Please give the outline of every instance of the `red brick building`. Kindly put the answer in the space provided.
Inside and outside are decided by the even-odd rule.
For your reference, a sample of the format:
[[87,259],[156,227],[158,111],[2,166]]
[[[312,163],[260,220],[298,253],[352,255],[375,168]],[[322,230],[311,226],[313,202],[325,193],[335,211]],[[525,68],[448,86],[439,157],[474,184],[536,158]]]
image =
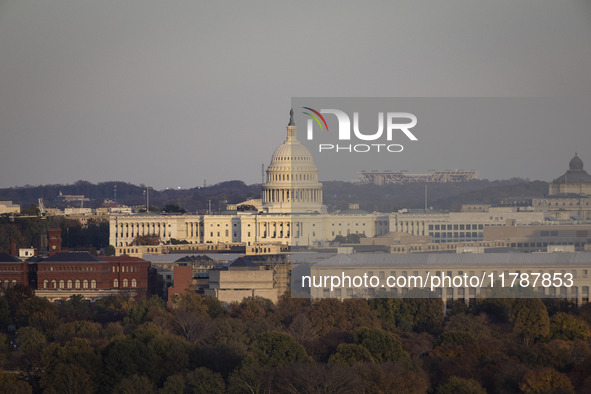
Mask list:
[[126,256],[110,257],[96,257],[86,252],[72,252],[68,253],[58,253],[49,257],[36,259],[37,277],[36,295],[54,300],[59,299],[66,299],[75,294],[81,294],[87,299],[94,299],[109,295],[121,294],[142,298],[146,298],[149,287],[148,279],[149,275],[150,262],[139,258]]
[[29,285],[28,273],[29,269],[28,264],[18,258],[6,253],[0,253],[0,284],[5,287],[13,287],[17,284]]

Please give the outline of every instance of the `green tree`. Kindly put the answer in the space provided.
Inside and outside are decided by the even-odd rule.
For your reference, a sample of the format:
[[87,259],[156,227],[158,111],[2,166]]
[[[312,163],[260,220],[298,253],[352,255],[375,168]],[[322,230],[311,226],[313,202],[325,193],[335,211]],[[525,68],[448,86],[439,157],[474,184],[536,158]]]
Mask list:
[[7,329],[8,325],[12,323],[12,320],[10,306],[6,297],[1,295],[0,300],[0,330],[4,331],[5,330]]
[[48,332],[54,329],[58,323],[58,317],[57,306],[44,298],[33,296],[33,297],[25,299],[20,303],[15,317],[16,323],[20,326],[28,325],[33,326],[44,332]]
[[200,367],[188,373],[185,377],[185,384],[186,392],[197,393],[209,393],[213,394],[218,393],[223,393],[225,390],[225,383],[221,375],[212,371],[208,368]]
[[307,359],[307,355],[305,349],[292,337],[288,334],[276,331],[272,331],[261,334],[253,344],[252,352],[256,360],[262,365],[272,367],[283,366],[299,360],[303,360]]
[[375,310],[382,323],[382,326],[386,329],[392,331],[398,329],[405,331],[412,330],[411,316],[408,304],[401,299],[397,298],[373,298],[368,300],[370,307]]
[[186,210],[178,205],[176,204],[167,204],[163,209],[164,212],[169,213],[179,213],[181,214],[186,213]]
[[123,378],[135,375],[146,375],[151,376],[157,373],[156,369],[160,366],[156,355],[146,345],[136,338],[126,337],[121,339],[117,339],[110,343],[103,351],[104,378],[105,390],[112,390]]
[[29,326],[25,327],[22,327],[18,330],[17,335],[17,342],[20,344],[19,349],[24,352],[32,354],[39,355],[41,351],[45,345],[47,341],[45,335],[40,331],[34,327]]
[[480,383],[472,379],[467,379],[459,377],[451,376],[445,384],[441,385],[437,388],[437,394],[486,394],[486,390],[480,385]]
[[85,369],[91,376],[96,377],[97,372],[101,369],[101,358],[97,351],[90,344],[89,339],[73,338],[62,346],[57,343],[53,342],[49,344],[43,349],[41,357],[43,368],[47,371],[51,371],[58,364],[71,364]]
[[351,344],[343,343],[338,346],[335,354],[331,355],[328,362],[331,364],[339,364],[352,366],[359,363],[374,362],[371,352],[365,347],[361,345],[357,344]]
[[410,360],[408,353],[403,349],[400,342],[391,335],[379,329],[361,328],[355,335],[355,342],[360,345],[368,349],[371,355],[376,362],[401,361],[406,361]]
[[116,250],[114,246],[112,245],[108,245],[105,249],[104,251],[106,256],[114,256],[116,252]]
[[162,310],[166,309],[163,300],[157,296],[153,295],[150,299],[141,301],[134,304],[129,310],[128,315],[124,320],[125,324],[139,325],[145,321],[147,315],[150,308],[157,308]]
[[151,380],[145,376],[133,375],[134,376],[127,377],[123,379],[117,384],[112,392],[115,394],[157,394],[157,389],[153,382],[149,381]]
[[159,394],[185,394],[185,377],[181,374],[176,374],[168,377],[165,382],[163,386],[159,391]]
[[91,377],[85,369],[73,364],[58,364],[50,374],[46,374],[43,378],[41,384],[44,389],[44,393],[53,394],[90,394],[95,393],[94,383],[92,381]]
[[444,315],[443,316],[444,306],[443,301],[439,298],[405,298],[404,302],[408,307],[414,330],[418,332],[424,331],[431,332],[435,332],[441,329]]
[[516,299],[512,308],[511,321],[513,325],[514,332],[520,335],[524,338],[524,342],[527,346],[531,341],[544,338],[548,336],[550,332],[550,320],[545,306],[540,299],[535,298],[533,299]]

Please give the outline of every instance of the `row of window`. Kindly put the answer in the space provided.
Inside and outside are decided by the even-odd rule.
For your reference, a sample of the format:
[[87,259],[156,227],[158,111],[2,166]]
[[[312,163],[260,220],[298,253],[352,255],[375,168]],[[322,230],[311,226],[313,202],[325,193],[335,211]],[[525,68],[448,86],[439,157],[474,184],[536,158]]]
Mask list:
[[74,266],[69,265],[65,266],[41,266],[40,269],[42,271],[98,271],[97,267],[95,266]]
[[112,272],[138,272],[138,267],[136,266],[113,266],[112,268]]
[[[60,279],[59,282],[55,280],[50,281],[45,279],[43,282],[43,288],[46,289],[50,288],[51,289],[57,289],[59,284],[59,289],[71,289],[73,288],[78,289],[83,288],[81,289],[89,289],[89,283],[91,289],[96,289],[96,280],[87,281],[86,279],[81,282],[79,279],[74,281],[70,280],[65,281]],[[81,286],[82,283],[82,287]]]
[[[86,289],[90,288],[92,289],[96,289],[96,280],[87,281],[86,279],[82,281],[78,280],[73,281],[71,280],[58,280],[60,281],[52,280],[53,281],[45,280],[43,282],[43,288],[46,289],[50,288],[51,289]],[[121,282],[121,287],[130,287],[134,288],[137,287],[137,280],[132,278],[129,282],[128,279],[123,279]],[[119,280],[115,279],[113,282],[113,288],[119,288]],[[7,286],[8,281],[5,281],[5,285]],[[16,285],[16,280],[12,282]]]
[[[121,287],[129,287],[129,283],[128,279],[123,279],[121,282]],[[118,279],[114,279],[113,282],[113,287],[118,288],[120,287],[119,285],[119,281]],[[132,279],[131,282],[131,287],[133,288],[137,287],[137,283],[136,279]]]
[[0,266],[0,271],[20,271],[19,267],[11,266],[8,267],[4,266]]
[[433,233],[431,232],[428,234],[434,238],[479,238],[483,237],[483,233],[481,232],[435,232]]
[[440,225],[438,224],[434,225],[429,225],[429,230],[482,230],[483,228],[483,224],[446,224],[448,225],[442,224]]

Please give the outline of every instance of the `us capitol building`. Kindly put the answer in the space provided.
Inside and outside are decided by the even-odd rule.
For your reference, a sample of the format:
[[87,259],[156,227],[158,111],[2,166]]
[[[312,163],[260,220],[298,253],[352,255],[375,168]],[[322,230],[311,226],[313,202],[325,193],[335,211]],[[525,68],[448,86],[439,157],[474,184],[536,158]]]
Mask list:
[[358,234],[369,238],[387,233],[389,229],[388,214],[378,213],[368,213],[354,208],[337,214],[329,214],[323,202],[322,185],[318,180],[318,171],[310,151],[298,141],[292,110],[285,140],[275,151],[266,172],[266,180],[262,189],[262,199],[250,200],[236,205],[254,205],[258,210],[252,211],[197,215],[114,215],[110,217],[110,243],[116,247],[117,254],[134,253],[129,247],[137,236],[150,235],[157,235],[164,244],[174,239],[196,245],[210,246],[217,245],[240,245],[250,247],[266,245],[301,246],[317,246],[332,240],[338,235]]
[[[510,236],[499,231],[522,231],[539,227],[541,234],[564,227],[555,225],[563,224],[584,225],[570,230],[579,230],[575,247],[581,250],[591,239],[588,222],[591,218],[591,198],[586,193],[591,193],[591,177],[584,171],[581,159],[576,154],[569,164],[569,171],[551,184],[548,197],[530,199],[525,206],[493,206],[482,204],[463,206],[461,212],[407,209],[392,213],[370,213],[360,210],[358,204],[351,204],[349,209],[336,213],[328,213],[323,201],[322,185],[318,179],[318,171],[310,151],[298,141],[292,110],[285,140],[275,151],[266,172],[266,181],[262,188],[262,198],[229,205],[226,212],[196,215],[118,214],[110,216],[110,244],[115,246],[117,255],[124,254],[140,256],[144,253],[159,254],[166,248],[170,250],[231,250],[235,248],[246,248],[247,254],[276,253],[288,247],[323,247],[340,235],[359,234],[366,245],[378,245],[381,241],[373,237],[410,235],[429,245],[426,250],[442,249],[435,244],[471,243],[487,241],[492,239],[509,241]],[[133,244],[137,236],[156,235],[160,240],[161,246],[138,246]],[[537,250],[550,244],[564,244],[564,237],[559,233],[556,240],[536,240],[533,247]],[[239,211],[240,205],[254,207],[251,211]],[[173,240],[180,241],[183,245],[170,245]],[[551,230],[545,227],[553,225]]]

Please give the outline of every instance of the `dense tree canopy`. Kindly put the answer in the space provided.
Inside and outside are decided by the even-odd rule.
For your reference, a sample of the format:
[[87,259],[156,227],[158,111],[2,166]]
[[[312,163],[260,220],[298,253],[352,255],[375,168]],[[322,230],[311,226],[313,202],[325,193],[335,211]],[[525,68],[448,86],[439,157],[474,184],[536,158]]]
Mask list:
[[[539,300],[520,299],[467,306],[445,316],[438,300],[425,299],[327,300],[305,300],[282,297],[277,305],[259,297],[226,306],[215,299],[189,292],[180,296],[169,310],[158,297],[140,301],[118,296],[105,297],[92,303],[80,297],[53,303],[35,296],[24,288],[4,289],[0,301],[0,368],[0,393],[127,393],[244,392],[396,392],[405,393],[570,392],[581,391],[591,383],[591,341],[585,308],[565,304],[550,308]],[[507,320],[499,319],[498,310],[506,311]]]

